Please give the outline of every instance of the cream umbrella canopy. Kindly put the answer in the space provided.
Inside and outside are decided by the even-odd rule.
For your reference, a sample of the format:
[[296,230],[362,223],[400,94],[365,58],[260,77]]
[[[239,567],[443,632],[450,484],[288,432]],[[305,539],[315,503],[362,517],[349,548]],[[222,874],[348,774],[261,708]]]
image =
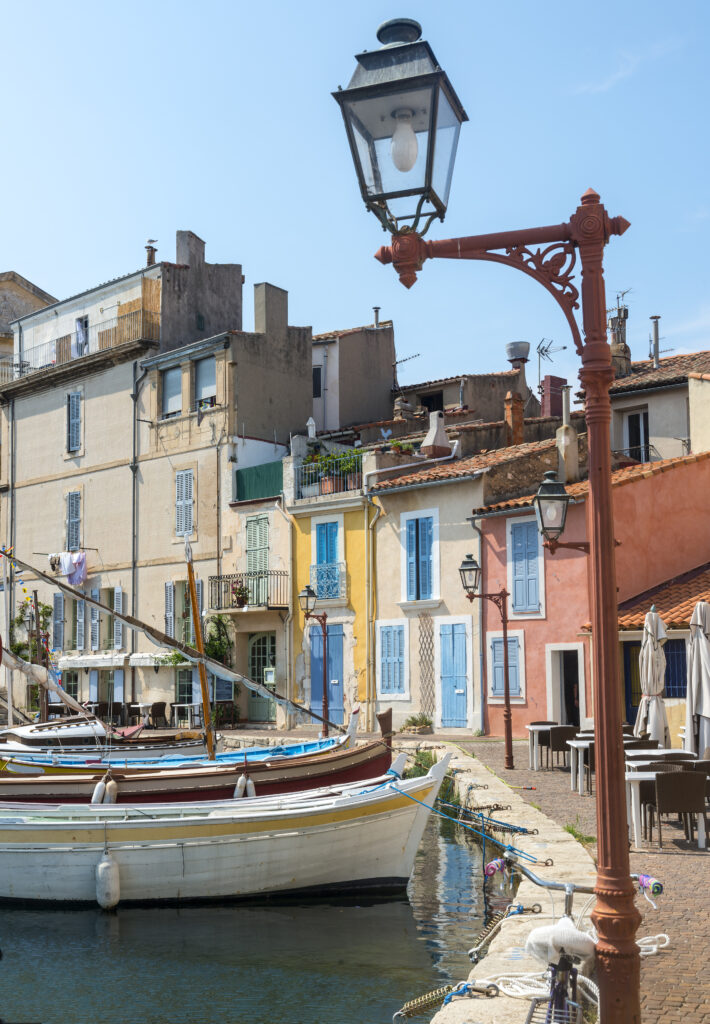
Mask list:
[[651,739],[658,740],[660,747],[671,747],[671,740],[665,706],[662,696],[664,690],[666,661],[663,645],[667,639],[664,623],[653,606],[650,612],[646,613],[641,649],[639,657],[639,674],[642,695],[634,728],[634,734],[638,736],[645,732],[649,733]]
[[710,744],[710,604],[704,601],[696,603],[690,622],[690,630],[691,634],[688,655],[687,691],[686,700],[686,722],[684,744],[686,750],[702,754]]

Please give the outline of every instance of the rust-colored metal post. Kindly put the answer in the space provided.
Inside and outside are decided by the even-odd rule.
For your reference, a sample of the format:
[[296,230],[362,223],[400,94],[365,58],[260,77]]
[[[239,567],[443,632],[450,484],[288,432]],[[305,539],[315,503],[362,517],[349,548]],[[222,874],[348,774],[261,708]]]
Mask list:
[[590,542],[590,590],[593,639],[592,656],[596,757],[598,852],[597,902],[591,918],[599,935],[596,957],[600,992],[600,1019],[607,1024],[640,1024],[640,953],[634,937],[641,919],[634,903],[634,892],[630,877],[618,663],[618,632],[611,476],[609,387],[613,379],[610,348],[606,339],[606,307],[602,252],[613,227],[597,194],[590,189],[585,193],[571,223],[582,264],[582,294],[584,342],[580,378],[585,391],[585,410],[588,435],[589,488],[588,523]]

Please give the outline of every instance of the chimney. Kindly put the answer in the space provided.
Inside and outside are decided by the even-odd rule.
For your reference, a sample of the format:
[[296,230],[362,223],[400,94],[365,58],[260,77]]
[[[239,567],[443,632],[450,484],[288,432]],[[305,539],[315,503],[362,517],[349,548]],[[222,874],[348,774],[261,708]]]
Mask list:
[[374,326],[375,328],[379,327],[379,315],[381,307],[377,306],[373,306],[374,318]]
[[516,445],[523,443],[524,437],[524,405],[522,396],[517,392],[510,392],[506,393],[505,402],[506,446]]
[[147,255],[146,262],[146,266],[154,266],[156,262],[155,256],[157,249],[154,244],[157,240],[153,239],[149,239],[145,247]]
[[660,315],[652,315],[650,318],[653,323],[653,368],[658,370],[660,363],[659,332],[658,322],[660,319]]
[[421,454],[428,458],[444,457],[451,454],[452,450],[444,426],[444,413],[441,411],[435,411],[430,413],[429,422],[429,431],[425,437],[420,450]]
[[570,386],[564,386],[562,393],[562,425],[556,430],[556,444],[558,452],[558,479],[565,484],[573,482],[579,479],[579,465],[578,436],[575,428],[570,425]]
[[265,282],[254,285],[254,317],[255,333],[268,335],[272,339],[286,339],[288,335],[288,291]]
[[176,260],[177,264],[190,266],[192,268],[203,265],[205,261],[205,242],[193,232],[188,230],[178,230],[176,233]]
[[542,385],[542,392],[541,415],[544,417],[550,417],[561,418],[563,405],[562,399],[563,391],[567,384],[566,379],[551,375],[546,375],[543,380]]
[[616,314],[608,319],[609,340],[611,352],[612,367],[616,378],[628,376],[631,372],[631,354],[630,349],[626,342],[626,324],[628,317],[628,307],[618,304]]

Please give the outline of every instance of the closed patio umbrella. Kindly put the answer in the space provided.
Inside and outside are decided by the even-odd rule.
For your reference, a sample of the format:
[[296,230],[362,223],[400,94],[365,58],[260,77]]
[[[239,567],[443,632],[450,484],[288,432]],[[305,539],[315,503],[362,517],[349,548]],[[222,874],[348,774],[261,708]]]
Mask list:
[[696,604],[690,623],[691,635],[688,654],[687,675],[686,720],[684,743],[685,749],[701,754],[710,744],[710,604],[701,600]]
[[639,659],[639,673],[642,696],[639,706],[633,733],[637,736],[644,732],[648,732],[651,739],[659,740],[659,747],[670,747],[671,741],[665,706],[662,696],[664,690],[666,661],[663,645],[667,639],[664,623],[654,608],[645,616],[643,637]]

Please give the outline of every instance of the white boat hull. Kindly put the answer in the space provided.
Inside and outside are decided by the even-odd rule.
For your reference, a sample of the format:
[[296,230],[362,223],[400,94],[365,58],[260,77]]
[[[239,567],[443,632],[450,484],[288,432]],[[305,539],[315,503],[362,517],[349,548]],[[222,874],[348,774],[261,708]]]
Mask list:
[[103,817],[95,810],[83,820],[31,816],[0,820],[0,899],[34,902],[97,903],[96,868],[106,849],[117,867],[121,903],[179,902],[230,899],[309,891],[392,890],[406,886],[429,813],[447,766],[442,761],[427,778],[392,783],[363,794],[357,787],[332,799],[311,801],[283,798],[263,801],[257,811],[241,812],[231,803],[211,812],[170,817],[170,811],[141,818],[136,812],[116,821],[116,808]]

